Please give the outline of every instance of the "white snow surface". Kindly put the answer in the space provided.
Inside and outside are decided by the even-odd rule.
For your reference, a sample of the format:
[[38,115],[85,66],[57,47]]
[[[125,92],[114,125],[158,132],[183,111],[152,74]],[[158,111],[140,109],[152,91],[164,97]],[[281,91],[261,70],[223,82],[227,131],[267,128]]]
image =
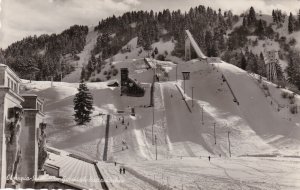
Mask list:
[[[170,67],[169,81],[156,83],[154,97],[155,102],[153,130],[158,139],[158,153],[166,157],[187,156],[197,156],[214,154],[228,156],[227,132],[230,131],[232,154],[236,156],[248,154],[264,154],[299,155],[300,125],[299,115],[291,115],[287,107],[282,109],[278,112],[266,97],[257,83],[257,80],[249,75],[244,71],[230,64],[224,62],[216,64],[209,64],[195,60],[182,64],[178,64],[178,80],[176,84],[176,67]],[[111,122],[109,156],[113,160],[123,159],[128,161],[153,159],[155,152],[152,142],[152,108],[148,108],[150,101],[150,86],[153,70],[147,70],[134,74],[138,80],[145,78],[142,84],[146,90],[145,97],[134,97],[120,96],[119,88],[107,87],[108,82],[86,83],[94,97],[95,115],[90,123],[85,126],[77,126],[73,120],[73,101],[74,95],[77,91],[78,83],[55,82],[51,88],[51,82],[23,81],[28,93],[35,93],[45,99],[45,110],[47,117],[49,143],[54,147],[78,152],[94,159],[103,159],[99,155],[103,153],[104,126],[106,122],[103,117],[95,116],[100,113],[113,113]],[[182,71],[191,71],[191,80],[185,82],[186,100],[193,113],[189,112],[175,84],[179,85],[183,92],[184,87],[181,74]],[[228,88],[221,78],[222,71],[241,105],[237,106]],[[127,110],[125,116],[125,124],[129,123],[128,130],[119,121],[120,116],[116,114],[117,110]],[[278,102],[283,100],[280,96],[281,90],[267,83]],[[135,107],[136,117],[129,116],[129,107]],[[121,151],[123,139],[129,148],[125,151]],[[216,122],[216,145],[214,141],[214,133],[212,128]],[[194,105],[192,108],[192,100],[191,87],[194,87]],[[204,124],[202,124],[202,104],[204,109],[203,116]],[[296,96],[297,103],[299,104],[299,96]]]
[[[299,113],[293,116],[289,111],[290,102],[286,99],[281,98],[281,93],[288,90],[279,89],[273,84],[263,80],[264,84],[268,86],[271,96],[267,98],[255,75],[251,75],[233,65],[223,62],[209,63],[205,61],[193,60],[186,62],[178,61],[177,65],[161,62],[156,63],[168,67],[169,81],[155,83],[154,99],[155,107],[148,107],[150,103],[150,88],[153,78],[153,69],[139,69],[144,66],[143,59],[132,61],[114,62],[116,67],[128,66],[131,77],[136,78],[146,89],[145,97],[136,97],[120,96],[120,89],[116,87],[107,87],[107,83],[120,79],[117,77],[111,81],[92,83],[86,83],[94,98],[94,110],[91,122],[83,126],[76,125],[73,116],[73,98],[77,91],[78,83],[56,82],[52,83],[48,81],[30,81],[23,80],[23,88],[26,93],[34,93],[41,97],[45,100],[45,108],[47,127],[48,142],[51,146],[89,158],[98,160],[105,165],[102,172],[107,172],[108,178],[118,174],[113,174],[112,170],[119,171],[112,165],[106,165],[102,160],[104,151],[106,116],[99,116],[99,113],[111,114],[108,144],[108,160],[120,163],[128,167],[128,179],[122,177],[118,178],[126,181],[122,189],[147,189],[163,185],[179,189],[199,189],[225,189],[230,186],[234,189],[299,189],[299,176],[295,171],[299,171],[300,129],[300,120]],[[237,99],[240,104],[236,104],[228,87],[222,79],[223,73]],[[191,72],[190,79],[184,82],[182,76],[183,71]],[[136,115],[130,116],[130,107],[134,107]],[[229,152],[228,132],[230,132],[231,158]],[[300,105],[300,99],[297,94],[295,104]],[[284,105],[278,112],[276,104]],[[206,160],[209,155],[213,157],[210,163]],[[122,115],[116,112],[125,111]],[[118,189],[119,185],[111,185]],[[158,161],[156,161],[156,146]],[[203,123],[202,120],[202,106],[203,108]],[[121,123],[124,115],[124,124]],[[185,95],[180,94],[185,90]],[[289,156],[294,158],[284,158]]]

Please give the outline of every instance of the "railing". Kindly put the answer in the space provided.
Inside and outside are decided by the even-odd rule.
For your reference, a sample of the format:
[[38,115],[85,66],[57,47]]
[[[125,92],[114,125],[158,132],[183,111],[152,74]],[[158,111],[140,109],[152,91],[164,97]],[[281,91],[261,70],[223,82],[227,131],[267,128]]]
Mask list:
[[176,83],[175,85],[182,96],[183,99],[190,113],[192,113],[192,111],[187,102],[186,101],[186,100],[183,93],[182,92],[180,88]]

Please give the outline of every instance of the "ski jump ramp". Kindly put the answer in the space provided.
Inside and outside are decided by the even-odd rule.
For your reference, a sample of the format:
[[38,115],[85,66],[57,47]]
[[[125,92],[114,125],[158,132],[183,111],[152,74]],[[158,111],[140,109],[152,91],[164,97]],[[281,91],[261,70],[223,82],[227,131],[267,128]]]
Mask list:
[[199,47],[197,43],[193,37],[189,30],[185,30],[186,34],[185,41],[185,58],[186,60],[190,60],[191,58],[191,45],[195,51],[197,55],[200,59],[207,59],[207,55],[206,57]]

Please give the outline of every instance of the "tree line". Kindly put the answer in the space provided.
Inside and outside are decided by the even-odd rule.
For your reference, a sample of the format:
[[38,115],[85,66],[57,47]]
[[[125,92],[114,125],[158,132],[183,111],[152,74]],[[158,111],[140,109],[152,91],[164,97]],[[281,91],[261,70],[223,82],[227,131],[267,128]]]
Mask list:
[[53,34],[49,35],[45,34],[38,37],[36,35],[27,37],[10,45],[7,49],[0,51],[0,60],[2,55],[2,61],[10,67],[24,79],[45,80],[51,80],[52,77],[55,80],[59,80],[61,76],[63,76],[69,73],[74,70],[73,66],[67,63],[66,60],[67,55],[75,60],[79,58],[75,55],[82,51],[85,45],[86,36],[88,32],[88,26],[83,26],[75,25],[59,34]]

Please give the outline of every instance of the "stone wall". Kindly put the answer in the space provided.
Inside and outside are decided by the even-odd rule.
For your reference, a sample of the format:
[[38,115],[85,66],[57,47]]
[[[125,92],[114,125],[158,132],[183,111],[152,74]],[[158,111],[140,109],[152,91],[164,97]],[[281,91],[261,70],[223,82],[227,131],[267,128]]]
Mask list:
[[4,132],[3,134],[5,124],[5,120],[4,118],[6,117],[5,107],[8,106],[4,104],[5,98],[5,92],[0,90],[0,139],[3,139],[1,140],[0,141],[0,181],[0,187],[1,189],[5,187],[6,175],[6,166],[5,168],[6,163],[6,159],[2,159],[2,157],[6,158],[6,150],[4,145],[3,142]]
[[5,70],[4,69],[0,67],[0,86],[6,86],[4,85],[5,83]]

